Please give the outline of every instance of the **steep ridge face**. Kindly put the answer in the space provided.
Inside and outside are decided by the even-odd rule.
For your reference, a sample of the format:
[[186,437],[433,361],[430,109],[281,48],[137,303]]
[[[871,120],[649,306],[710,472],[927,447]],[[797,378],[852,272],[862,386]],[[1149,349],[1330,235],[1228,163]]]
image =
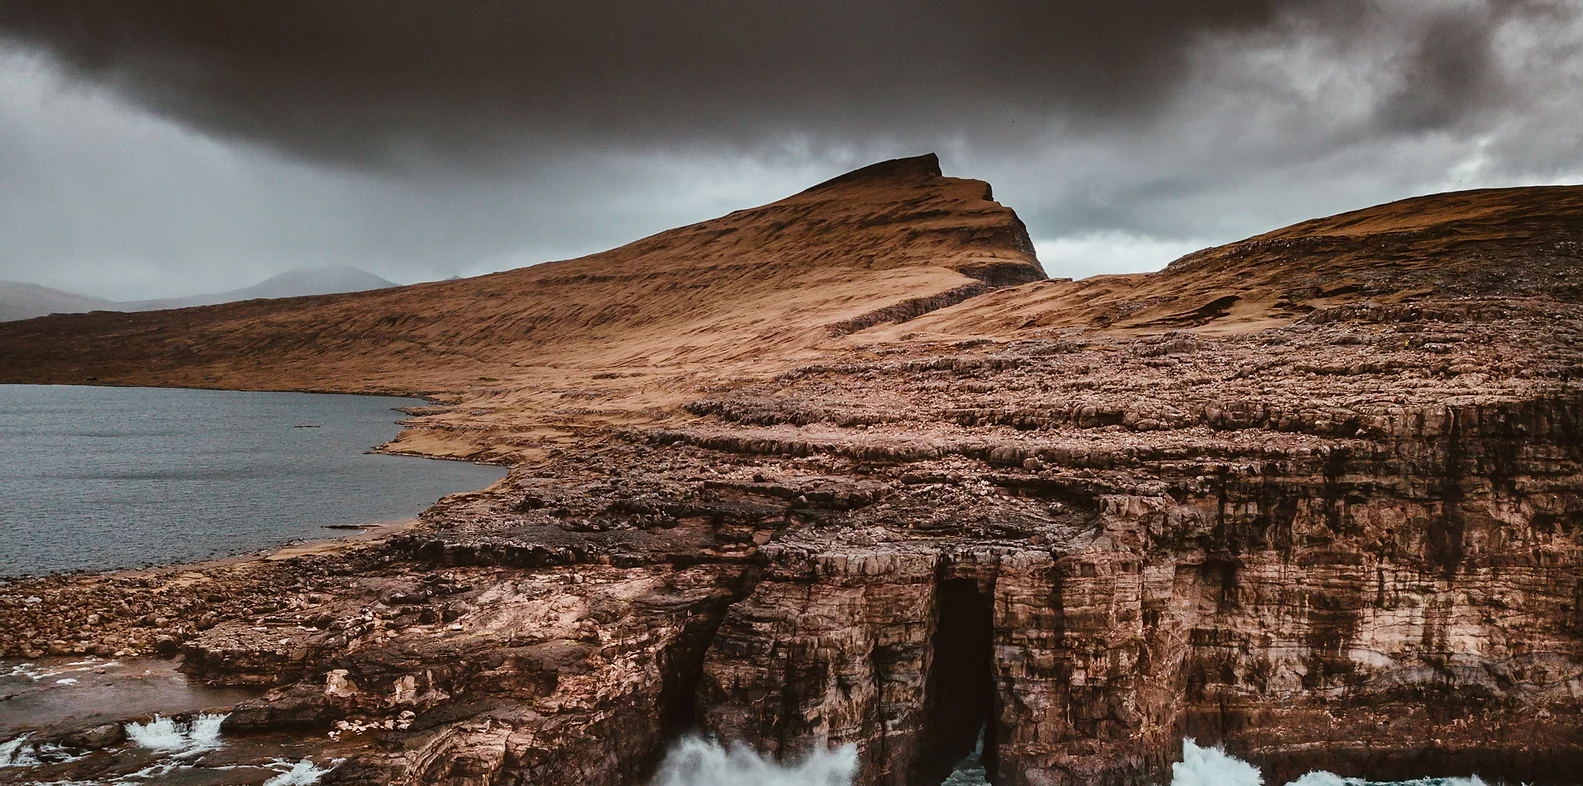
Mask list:
[[[1012,258],[1005,237],[949,215],[909,218],[990,248],[961,254],[935,288],[824,311],[771,374],[717,376],[651,418],[590,374],[557,389],[589,407],[549,406],[569,435],[552,444],[510,441],[511,476],[492,490],[445,499],[403,536],[338,553],[172,574],[40,579],[0,590],[0,648],[9,653],[178,649],[195,677],[269,690],[228,717],[228,731],[345,728],[373,736],[326,784],[642,784],[676,736],[698,729],[784,759],[848,742],[859,749],[859,786],[936,784],[982,734],[985,765],[999,786],[1135,786],[1165,782],[1184,735],[1226,746],[1280,784],[1316,767],[1373,780],[1479,773],[1492,781],[1570,783],[1583,766],[1583,528],[1583,189],[1515,189],[1430,197],[1312,222],[1189,256],[1159,274],[1017,285],[953,300],[942,293],[1017,281],[993,271]],[[522,393],[477,391],[430,417],[501,440],[500,419],[534,416],[537,399],[491,410],[490,402]],[[797,215],[858,184],[910,192],[920,161],[841,178],[786,201]],[[945,180],[968,211],[1000,215],[982,184]],[[820,231],[788,225],[753,242],[793,232],[809,243]],[[880,257],[871,266],[895,276],[915,268]]]
[[70,383],[425,394],[450,403],[468,402],[466,409],[427,412],[391,449],[450,457],[508,461],[576,436],[576,421],[629,425],[667,417],[698,390],[785,367],[832,336],[907,319],[992,289],[1045,278],[1024,227],[1014,212],[993,201],[988,183],[944,177],[933,154],[874,164],[771,204],[655,235],[601,254],[474,278],[339,295],[245,302],[158,312],[59,315],[0,326],[0,382]]

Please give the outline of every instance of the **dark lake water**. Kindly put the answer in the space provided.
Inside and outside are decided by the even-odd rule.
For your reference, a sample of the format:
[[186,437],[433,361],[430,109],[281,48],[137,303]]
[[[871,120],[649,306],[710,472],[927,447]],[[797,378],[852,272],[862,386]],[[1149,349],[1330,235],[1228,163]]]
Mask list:
[[410,518],[446,494],[486,487],[505,475],[501,467],[365,453],[399,433],[397,407],[423,404],[420,400],[368,396],[99,387],[0,385],[0,577],[89,569],[112,569],[195,561],[336,535],[323,525],[370,523]]

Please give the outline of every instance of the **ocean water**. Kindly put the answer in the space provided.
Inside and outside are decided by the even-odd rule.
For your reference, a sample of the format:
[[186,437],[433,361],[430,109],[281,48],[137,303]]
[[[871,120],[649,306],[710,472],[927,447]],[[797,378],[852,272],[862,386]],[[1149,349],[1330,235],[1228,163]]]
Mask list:
[[[78,786],[137,786],[154,782],[171,786],[212,786],[218,773],[247,774],[268,786],[309,786],[343,762],[344,755],[307,745],[262,741],[246,735],[229,741],[220,731],[223,714],[197,714],[180,720],[156,715],[148,721],[124,723],[126,742],[101,752],[76,751],[50,743],[35,742],[29,733],[0,739],[0,783],[71,784]],[[860,766],[856,748],[850,744],[816,753],[794,762],[776,762],[745,747],[724,745],[709,739],[687,736],[673,745],[649,786],[851,786]],[[1185,739],[1181,760],[1173,766],[1169,786],[1267,786],[1258,768],[1214,748],[1201,747]],[[1311,772],[1285,786],[1489,786],[1478,778],[1428,778],[1399,782],[1378,782],[1339,777],[1327,772]],[[967,758],[942,786],[985,786],[984,772],[975,755]],[[96,775],[66,779],[58,777],[88,759]]]
[[366,453],[399,433],[397,407],[423,404],[415,399],[363,396],[104,387],[0,385],[0,576],[34,575],[65,571],[130,568],[194,561],[280,546],[292,541],[338,535],[324,526],[369,523],[411,518],[445,494],[486,487],[505,475],[501,467]]
[[[668,754],[651,786],[849,786],[858,768],[857,750],[849,745],[826,751],[817,752],[798,762],[776,763],[746,749],[697,738],[686,738],[678,742]],[[1169,786],[1267,786],[1258,768],[1217,748],[1200,747],[1191,739],[1184,741],[1182,760],[1174,765]],[[1312,772],[1285,786],[1488,786],[1478,778],[1426,778],[1402,782],[1377,782],[1339,777],[1327,772]],[[965,759],[942,786],[988,786],[976,752]]]
[[313,786],[344,760],[340,757],[271,755],[306,746],[247,738],[231,742],[223,739],[219,729],[226,714],[201,714],[182,720],[156,716],[146,722],[123,723],[126,741],[103,751],[77,751],[55,743],[35,742],[29,733],[0,743],[0,783],[17,783],[35,786],[213,786],[245,783],[266,786]]
[[783,764],[759,755],[750,749],[736,746],[723,746],[715,741],[694,737],[685,737],[672,746],[651,786],[850,786],[858,770],[858,758],[855,746],[849,745],[815,754],[797,762]]
[[[0,660],[0,696],[11,696],[0,702],[0,783],[38,786],[214,786],[246,783],[255,786],[306,786],[316,783],[351,752],[349,745],[338,748],[318,730],[296,730],[228,736],[222,733],[223,707],[259,694],[258,690],[212,687],[188,680],[172,661],[138,658],[119,660],[61,658],[22,662]],[[119,723],[126,739],[103,750],[76,749],[67,741],[52,738],[51,730],[88,728],[109,723]]]

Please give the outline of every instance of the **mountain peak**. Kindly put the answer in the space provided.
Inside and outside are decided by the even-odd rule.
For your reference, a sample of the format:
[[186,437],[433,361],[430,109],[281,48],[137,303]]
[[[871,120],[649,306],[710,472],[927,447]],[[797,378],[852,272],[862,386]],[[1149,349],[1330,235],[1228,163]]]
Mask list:
[[931,152],[924,155],[887,160],[866,166],[838,176],[811,187],[803,193],[815,192],[838,186],[875,182],[928,180],[943,177],[938,155]]

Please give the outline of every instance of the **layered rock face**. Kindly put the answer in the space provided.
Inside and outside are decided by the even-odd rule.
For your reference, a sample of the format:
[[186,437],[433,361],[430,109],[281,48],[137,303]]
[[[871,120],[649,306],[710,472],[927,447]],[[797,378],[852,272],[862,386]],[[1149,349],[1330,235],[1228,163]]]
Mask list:
[[[900,354],[886,344],[860,348],[842,362],[805,366],[770,383],[694,403],[706,419],[660,437],[740,454],[833,457],[870,479],[888,470],[911,505],[892,497],[849,521],[783,539],[762,551],[771,568],[753,596],[730,610],[706,669],[706,719],[720,734],[736,729],[767,750],[828,739],[862,744],[866,783],[916,783],[929,762],[915,748],[934,731],[928,713],[937,667],[972,681],[929,660],[953,645],[950,593],[968,585],[989,608],[993,717],[985,736],[998,784],[1158,783],[1184,735],[1226,744],[1279,780],[1319,767],[1378,778],[1459,772],[1568,783],[1582,755],[1579,533],[1583,520],[1583,396],[1576,386],[1580,358],[1575,225],[1557,221],[1544,251],[1511,254],[1523,263],[1481,280],[1458,272],[1506,250],[1438,225],[1429,237],[1464,243],[1435,262],[1453,274],[1435,282],[1432,265],[1352,266],[1348,274],[1373,279],[1378,301],[1320,307],[1273,327],[1212,333],[1217,316],[1200,316],[1200,331],[1107,333],[1068,329],[1004,343],[966,342]],[[970,304],[921,319],[960,324],[971,320]],[[1160,276],[1192,275],[1201,262],[1192,259]],[[974,697],[954,700],[954,713],[972,712]],[[1394,239],[1394,251],[1412,251],[1412,237]]]
[[[787,760],[830,745],[856,745],[862,786],[937,784],[981,736],[992,782],[1004,786],[1165,783],[1184,736],[1225,745],[1279,782],[1317,767],[1372,779],[1477,772],[1493,780],[1572,783],[1583,764],[1583,503],[1583,189],[1528,189],[1430,198],[1317,222],[1190,256],[1156,275],[1015,285],[992,274],[899,297],[861,319],[832,308],[818,340],[751,373],[690,380],[683,405],[640,420],[603,401],[603,379],[568,382],[552,415],[573,437],[507,442],[517,465],[498,488],[443,500],[414,531],[361,550],[160,588],[169,604],[200,615],[204,598],[273,598],[268,613],[223,612],[200,629],[169,626],[196,677],[270,689],[227,719],[232,731],[293,727],[367,736],[367,748],[324,781],[367,784],[639,784],[678,735],[699,730]],[[40,628],[52,610],[99,605],[105,583],[60,579],[17,586],[43,602],[3,606],[7,618]],[[909,164],[867,173],[864,200],[895,184],[901,200],[937,176]],[[880,221],[898,208],[879,200],[845,204]]]
[[[1073,472],[1071,447],[979,447],[1011,466],[988,472],[944,465],[909,480],[943,486],[926,496],[985,495],[962,511],[921,501],[880,527],[854,527],[855,535],[804,534],[763,550],[770,565],[753,595],[731,608],[705,668],[704,719],[719,734],[736,731],[766,750],[797,750],[826,742],[860,741],[867,783],[917,783],[939,778],[918,745],[985,701],[993,706],[987,741],[1001,783],[1157,783],[1184,735],[1226,743],[1281,778],[1319,767],[1380,777],[1460,770],[1564,782],[1580,750],[1578,591],[1578,431],[1583,409],[1574,397],[1541,407],[1473,406],[1406,418],[1377,445],[1295,438],[1228,456],[1206,446],[1138,447],[1131,456],[1079,454],[1094,469]],[[993,683],[989,695],[952,695],[932,718],[940,679],[975,685],[975,668]],[[947,732],[949,749],[961,754],[977,734],[977,724]],[[1512,431],[1524,431],[1527,444],[1512,454]],[[946,535],[963,526],[982,529],[969,537]],[[962,631],[977,631],[982,642],[961,643]]]

